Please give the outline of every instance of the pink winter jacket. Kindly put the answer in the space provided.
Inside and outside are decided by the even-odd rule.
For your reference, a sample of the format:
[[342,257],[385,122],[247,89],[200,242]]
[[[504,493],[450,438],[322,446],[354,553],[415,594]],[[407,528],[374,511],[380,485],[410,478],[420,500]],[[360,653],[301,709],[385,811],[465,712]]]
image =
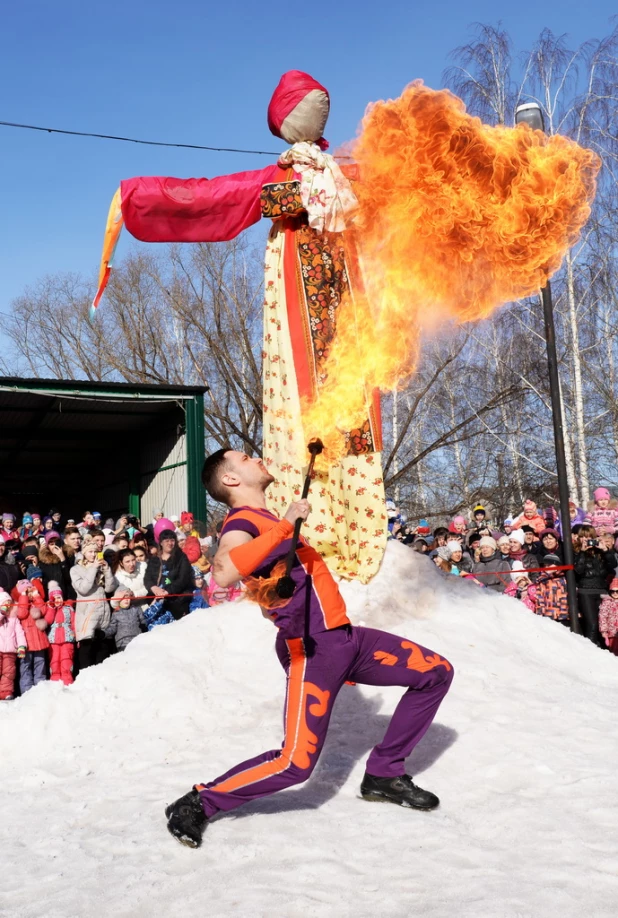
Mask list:
[[597,535],[612,534],[618,527],[618,510],[610,507],[603,509],[599,508],[595,505],[594,509],[587,514],[585,522],[590,523],[595,529]]
[[0,609],[0,653],[16,653],[19,647],[27,647],[25,634],[21,623],[17,617],[6,616]]
[[505,589],[504,593],[520,601],[529,609],[534,612],[536,611],[536,588],[534,584],[530,584],[524,597],[517,595],[518,591],[517,585],[512,581]]

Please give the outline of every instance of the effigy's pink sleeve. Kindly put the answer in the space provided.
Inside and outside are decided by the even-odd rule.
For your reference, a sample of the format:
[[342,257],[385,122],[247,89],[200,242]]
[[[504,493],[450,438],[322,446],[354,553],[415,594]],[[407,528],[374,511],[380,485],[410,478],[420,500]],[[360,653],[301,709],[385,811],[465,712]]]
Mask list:
[[283,170],[275,164],[260,170],[253,170],[209,179],[203,178],[181,179],[169,177],[138,177],[121,181],[121,207],[125,226],[134,237],[145,242],[213,242],[230,240],[261,218],[260,195],[263,184],[279,180]]

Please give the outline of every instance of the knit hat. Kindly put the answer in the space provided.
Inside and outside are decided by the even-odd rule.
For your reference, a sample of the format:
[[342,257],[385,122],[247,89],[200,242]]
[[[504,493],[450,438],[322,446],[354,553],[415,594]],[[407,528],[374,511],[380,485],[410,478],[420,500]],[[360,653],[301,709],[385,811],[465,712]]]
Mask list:
[[486,516],[486,512],[485,509],[481,504],[477,504],[473,509],[473,514],[476,515],[477,513],[481,513]]
[[3,522],[8,520],[15,521],[15,517],[14,514],[6,512],[8,513],[2,513],[2,520]]
[[510,534],[509,539],[517,541],[523,547],[525,540],[525,535],[522,529],[516,529]]
[[33,523],[33,519],[31,515],[27,513],[24,513],[22,519],[22,523],[24,524],[29,523]]
[[505,542],[509,542],[510,537],[505,534],[500,534],[499,538],[496,539],[498,546],[501,543]]
[[328,146],[322,136],[329,115],[330,103],[328,90],[308,74],[297,70],[290,70],[281,77],[268,106],[267,121],[271,133],[291,144],[304,141],[318,143],[324,150]]
[[92,511],[92,514],[93,518],[97,518],[100,519],[101,517],[101,513],[97,511]]
[[447,540],[446,547],[451,555],[454,552],[462,552],[462,547],[461,543],[456,540]]
[[192,565],[192,569],[193,573],[196,578],[198,577],[202,579],[204,578],[204,573],[198,566],[194,565]]
[[62,596],[62,591],[58,582],[54,580],[50,580],[48,584],[48,595],[50,598],[54,595],[58,595]]
[[541,560],[542,566],[546,567],[556,565],[561,565],[561,560],[558,555],[551,553],[547,553]]
[[29,545],[22,549],[22,553],[25,559],[29,557],[33,557],[38,559],[38,551],[36,545]]
[[417,529],[418,534],[425,536],[431,534],[431,527],[426,519],[420,519]]
[[47,545],[50,541],[54,539],[60,540],[61,538],[59,533],[53,530],[49,530],[51,531],[46,532],[44,538]]
[[13,601],[11,597],[8,593],[4,591],[0,591],[0,605],[3,605],[8,602],[12,603]]
[[169,519],[173,522],[171,523],[179,523],[179,519],[178,515],[171,515]]
[[497,542],[493,537],[489,536],[483,536],[480,541],[480,547],[488,546],[492,548],[494,551],[497,550]]
[[523,565],[522,561],[514,561],[512,567],[511,576],[511,580],[516,584],[523,576],[530,581],[530,578]]
[[507,518],[506,520],[505,518],[503,525],[512,527],[514,520],[511,518]]
[[41,520],[41,517],[40,513],[36,512],[31,513],[33,520],[36,519]]
[[464,517],[460,515],[453,517],[453,523],[459,525],[465,524],[465,522],[466,522]]
[[558,541],[560,537],[556,530],[552,528],[547,528],[540,532],[539,537],[541,540],[547,535],[552,535]]
[[468,537],[468,544],[471,545],[476,542],[479,542],[481,538],[480,533],[476,531],[473,531]]
[[28,590],[32,588],[32,583],[27,579],[22,579],[17,582],[16,587],[17,591],[19,595],[23,595]]
[[524,503],[523,507],[525,512],[527,511],[536,512],[537,506],[535,502],[528,498]]
[[609,586],[609,590],[610,592],[614,592],[618,591],[618,578],[614,578],[610,583]]
[[437,556],[441,559],[446,561],[450,561],[450,552],[447,546],[442,546],[437,549]]
[[181,525],[184,525],[190,523],[192,524],[194,520],[193,514],[189,511],[182,511],[180,517],[180,521]]
[[595,501],[604,500],[608,500],[612,497],[608,489],[602,487],[598,488],[594,491],[594,497]]

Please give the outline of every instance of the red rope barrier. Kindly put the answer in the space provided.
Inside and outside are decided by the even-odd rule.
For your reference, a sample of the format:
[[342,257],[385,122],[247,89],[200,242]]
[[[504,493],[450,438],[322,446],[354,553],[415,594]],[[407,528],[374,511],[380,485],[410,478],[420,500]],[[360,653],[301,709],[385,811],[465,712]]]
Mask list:
[[524,575],[531,573],[560,571],[573,570],[573,566],[567,565],[556,565],[551,567],[539,568],[532,568],[514,571],[512,569],[508,571],[498,571],[472,572],[462,571],[462,573],[470,573],[473,577],[482,576],[494,576],[509,575],[513,573]]

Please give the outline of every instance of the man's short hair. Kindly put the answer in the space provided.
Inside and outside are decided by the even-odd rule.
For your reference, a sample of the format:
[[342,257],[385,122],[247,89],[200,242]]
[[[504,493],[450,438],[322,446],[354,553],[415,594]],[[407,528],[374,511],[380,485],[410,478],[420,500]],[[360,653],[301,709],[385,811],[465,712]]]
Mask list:
[[202,471],[202,482],[204,487],[213,500],[226,504],[228,504],[230,494],[229,489],[221,482],[221,478],[226,468],[227,464],[226,453],[230,450],[230,446],[218,450],[208,456],[205,460]]
[[70,535],[76,533],[81,537],[81,534],[78,528],[74,526],[70,526],[72,527],[66,527],[64,531],[64,536]]

